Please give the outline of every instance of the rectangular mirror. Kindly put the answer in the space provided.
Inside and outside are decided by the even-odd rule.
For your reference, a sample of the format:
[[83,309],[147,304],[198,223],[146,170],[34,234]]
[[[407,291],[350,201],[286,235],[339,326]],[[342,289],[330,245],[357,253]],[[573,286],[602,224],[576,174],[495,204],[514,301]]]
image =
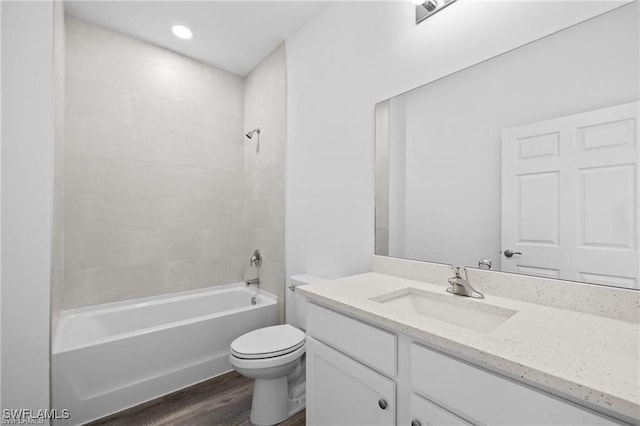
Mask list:
[[385,101],[376,105],[376,254],[408,259],[463,265],[508,272],[639,289],[640,183],[638,137],[640,54],[638,22],[638,2],[633,2]]

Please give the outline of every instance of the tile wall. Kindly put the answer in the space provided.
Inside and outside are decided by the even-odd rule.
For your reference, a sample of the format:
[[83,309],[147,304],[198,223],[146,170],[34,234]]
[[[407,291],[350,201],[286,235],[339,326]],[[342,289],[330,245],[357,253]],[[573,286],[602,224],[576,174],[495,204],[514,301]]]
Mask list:
[[255,136],[244,146],[245,162],[245,178],[247,191],[246,214],[246,222],[248,233],[248,240],[253,247],[260,248],[263,255],[263,262],[260,272],[262,288],[280,297],[280,321],[284,319],[284,293],[285,289],[284,258],[284,238],[285,218],[284,214],[286,127],[286,75],[285,46],[282,44],[269,55],[246,77],[244,95],[244,124],[245,132],[260,126],[261,132],[258,140]]
[[54,132],[53,167],[54,172],[53,181],[53,216],[52,239],[51,290],[51,330],[55,330],[62,305],[63,289],[64,247],[64,136],[65,108],[65,18],[62,2],[53,2],[54,22],[53,21],[54,40],[53,46],[54,54]]
[[[247,158],[249,179],[245,170],[245,154],[243,119],[246,110],[256,120],[271,120],[272,116],[259,116],[274,100],[265,103],[260,90],[248,90],[246,98],[251,108],[244,106],[244,78],[73,17],[66,16],[66,106],[64,163],[64,309],[240,281],[255,241],[263,244],[267,258],[263,273],[282,282],[283,239],[272,232],[283,232],[284,220],[262,222],[265,218],[282,217],[282,161],[276,164],[273,140],[284,142],[284,125],[272,133],[268,121],[262,121],[264,155]],[[248,88],[262,79],[259,67],[247,80]],[[275,282],[269,277],[270,288],[277,292]],[[283,118],[283,111],[278,110],[276,122]],[[252,190],[247,202],[247,181]],[[269,154],[273,160],[263,160]]]

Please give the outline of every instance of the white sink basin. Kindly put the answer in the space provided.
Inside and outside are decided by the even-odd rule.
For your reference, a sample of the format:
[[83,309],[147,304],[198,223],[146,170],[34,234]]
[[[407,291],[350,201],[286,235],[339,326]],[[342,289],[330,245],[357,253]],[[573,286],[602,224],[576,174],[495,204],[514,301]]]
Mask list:
[[402,289],[369,299],[396,309],[401,312],[437,320],[483,333],[487,333],[493,330],[506,321],[517,312],[507,309],[472,300],[463,296],[444,294],[439,294],[413,288]]

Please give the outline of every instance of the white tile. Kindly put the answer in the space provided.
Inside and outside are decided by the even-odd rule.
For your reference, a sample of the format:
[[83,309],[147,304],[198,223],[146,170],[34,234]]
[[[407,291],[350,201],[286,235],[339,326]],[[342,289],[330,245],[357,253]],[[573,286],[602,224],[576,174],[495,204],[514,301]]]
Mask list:
[[148,264],[114,268],[99,268],[86,270],[84,283],[85,303],[88,305],[118,301],[160,294],[164,292],[166,277],[166,266],[157,264]]
[[84,245],[84,232],[80,231],[76,232],[67,232],[65,234],[64,257],[64,268],[65,272],[71,270],[76,270],[84,268],[84,260],[85,256]]
[[184,197],[196,198],[200,197],[204,194],[205,182],[205,170],[196,168],[173,166],[167,166],[163,178],[161,194],[165,196]]
[[164,230],[129,230],[127,233],[131,253],[130,264],[161,263],[166,262],[169,258],[169,248]]
[[281,298],[284,298],[285,281],[284,272],[284,265],[279,263],[266,260],[264,260],[262,265],[261,278],[261,287],[265,290],[274,294]]
[[248,259],[255,248],[261,248],[255,238],[256,234],[253,230],[236,228],[236,229],[228,229],[229,235],[228,246],[227,248],[231,256],[247,256]]
[[205,99],[202,72],[203,65],[201,64],[200,68],[194,67],[189,67],[194,69],[188,69],[190,70],[180,69],[176,70],[173,77],[171,99],[182,102],[201,108],[204,106]]
[[134,57],[132,68],[132,90],[149,95],[166,98],[171,98],[175,90],[174,85],[174,80],[176,71],[170,67],[145,61],[138,57]]
[[230,258],[229,242],[230,234],[228,230],[222,228],[220,229],[209,229],[204,231],[204,257],[208,259]]
[[126,174],[126,162],[123,160],[108,158],[81,156],[67,156],[66,160],[65,175],[65,191],[70,192],[115,193],[122,192],[125,187],[129,184]]
[[204,201],[198,199],[173,197],[163,197],[159,199],[160,206],[158,211],[159,221],[158,226],[162,229],[192,229],[204,227]]
[[85,45],[85,78],[89,80],[96,81],[125,88],[131,88],[132,69],[132,54],[131,39],[115,32],[104,29],[100,33],[94,32],[95,37],[89,37]]
[[131,130],[131,139],[129,144],[123,147],[124,154],[125,158],[136,160],[156,162],[166,163],[169,156],[168,149],[169,133],[162,130],[134,126]]
[[86,118],[71,114],[65,114],[64,147],[65,155],[72,154],[84,154],[85,129],[85,122]]
[[52,244],[52,254],[51,275],[52,285],[59,286],[61,282],[63,276],[64,266],[64,237],[63,233],[53,237]]
[[263,255],[263,259],[279,263],[284,263],[284,229],[256,229],[256,245],[261,248]]
[[247,225],[251,228],[269,228],[271,225],[271,207],[270,200],[266,199],[261,200],[248,200],[246,203]]
[[235,228],[242,228],[246,227],[246,221],[245,204],[244,200],[236,200],[231,202],[231,226]]
[[132,195],[161,195],[164,193],[163,184],[168,173],[169,166],[157,163],[142,161],[125,160],[127,161],[122,161],[123,167],[121,171],[122,183],[120,193]]
[[183,290],[207,287],[214,285],[226,284],[230,282],[232,274],[231,271],[231,262],[227,260],[215,259],[210,260],[193,260],[181,262],[171,262],[169,265],[169,281],[171,286],[177,289]]
[[275,229],[279,229],[284,230],[285,224],[285,206],[284,197],[282,198],[274,198],[270,199],[271,207],[271,221],[270,228]]
[[171,68],[185,75],[191,76],[193,78],[202,78],[204,70],[204,64],[198,61],[163,48],[140,40],[133,39],[132,49],[134,57],[141,62]]
[[206,153],[206,164],[207,168],[231,172],[241,172],[244,168],[244,147],[241,145],[233,143],[224,143],[209,142],[204,145]]
[[234,256],[231,261],[231,283],[244,282],[244,265],[248,262],[245,256]]
[[83,244],[84,256],[83,268],[87,269],[91,268],[124,266],[131,263],[131,253],[128,236],[127,232],[120,231],[110,232],[89,232],[85,231]]
[[211,228],[227,228],[231,226],[232,222],[232,202],[225,200],[205,200],[203,203],[203,218],[205,226]]
[[68,77],[66,84],[66,111],[71,114],[119,123],[130,123],[132,119],[132,99],[130,91],[115,87],[108,86],[100,83],[83,80],[73,77]]
[[65,48],[65,73],[69,76],[84,78],[85,74],[85,44],[83,38],[77,36],[69,35],[66,37]]
[[63,288],[62,305],[63,309],[70,309],[85,306],[84,299],[84,284],[85,270],[65,270],[63,278]]
[[67,192],[64,195],[64,231],[77,231],[82,230],[84,226],[83,222],[84,218],[83,211],[84,213],[84,201],[83,194],[79,194]]
[[257,171],[253,171],[244,173],[244,182],[245,180],[244,188],[245,200],[254,200],[258,198],[257,193]]
[[168,133],[167,154],[166,161],[170,164],[193,167],[204,167],[206,160],[206,152],[204,139],[197,137],[174,133]]
[[228,116],[216,113],[212,110],[206,109],[203,113],[203,136],[216,142],[223,142],[241,144],[243,143],[244,137],[243,124],[241,119]]
[[207,195],[215,199],[235,200],[244,199],[244,187],[245,185],[243,173],[235,173],[213,170],[206,170],[205,175],[205,190]]
[[117,195],[111,194],[82,194],[83,202],[83,230],[88,231],[113,231],[122,229],[122,212],[118,200]]
[[172,261],[183,260],[197,259],[202,257],[205,235],[205,231],[197,229],[182,229],[180,230],[172,230],[164,231],[165,242],[168,252],[168,260]]
[[53,235],[55,236],[59,235],[64,232],[64,190],[58,183],[54,183],[53,190],[53,198],[54,206],[53,213],[54,217],[53,228]]
[[125,125],[87,118],[85,121],[85,138],[84,153],[93,156],[100,156],[120,158],[125,159],[125,147],[131,144],[132,136],[132,131],[130,125]]
[[137,195],[120,194],[117,198],[118,207],[121,213],[121,229],[126,230],[145,230],[157,228],[162,205],[159,197],[136,194]]
[[205,107],[215,113],[223,115],[227,115],[236,118],[242,118],[243,110],[243,78],[238,76],[211,66],[206,66],[204,72],[204,97]]
[[268,167],[259,169],[256,176],[257,182],[257,194],[258,198],[279,197],[284,197],[284,166],[274,165]]
[[201,136],[203,131],[203,114],[201,109],[190,105],[161,98],[133,92],[133,123],[137,125],[179,133],[195,136]]

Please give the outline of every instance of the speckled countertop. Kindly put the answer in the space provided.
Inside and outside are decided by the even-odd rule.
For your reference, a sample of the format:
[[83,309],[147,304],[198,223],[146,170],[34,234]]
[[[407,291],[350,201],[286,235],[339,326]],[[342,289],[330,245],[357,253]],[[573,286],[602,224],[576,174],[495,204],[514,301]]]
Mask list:
[[[630,419],[640,419],[640,324],[485,294],[485,299],[472,301],[463,297],[451,295],[445,292],[446,287],[377,273],[367,273],[296,288],[299,292],[310,300],[393,331],[406,334],[422,342],[486,367],[575,400],[582,400],[589,406]],[[483,333],[404,311],[370,299],[407,288],[447,295],[455,303],[479,303],[516,311],[508,320],[489,332]]]

